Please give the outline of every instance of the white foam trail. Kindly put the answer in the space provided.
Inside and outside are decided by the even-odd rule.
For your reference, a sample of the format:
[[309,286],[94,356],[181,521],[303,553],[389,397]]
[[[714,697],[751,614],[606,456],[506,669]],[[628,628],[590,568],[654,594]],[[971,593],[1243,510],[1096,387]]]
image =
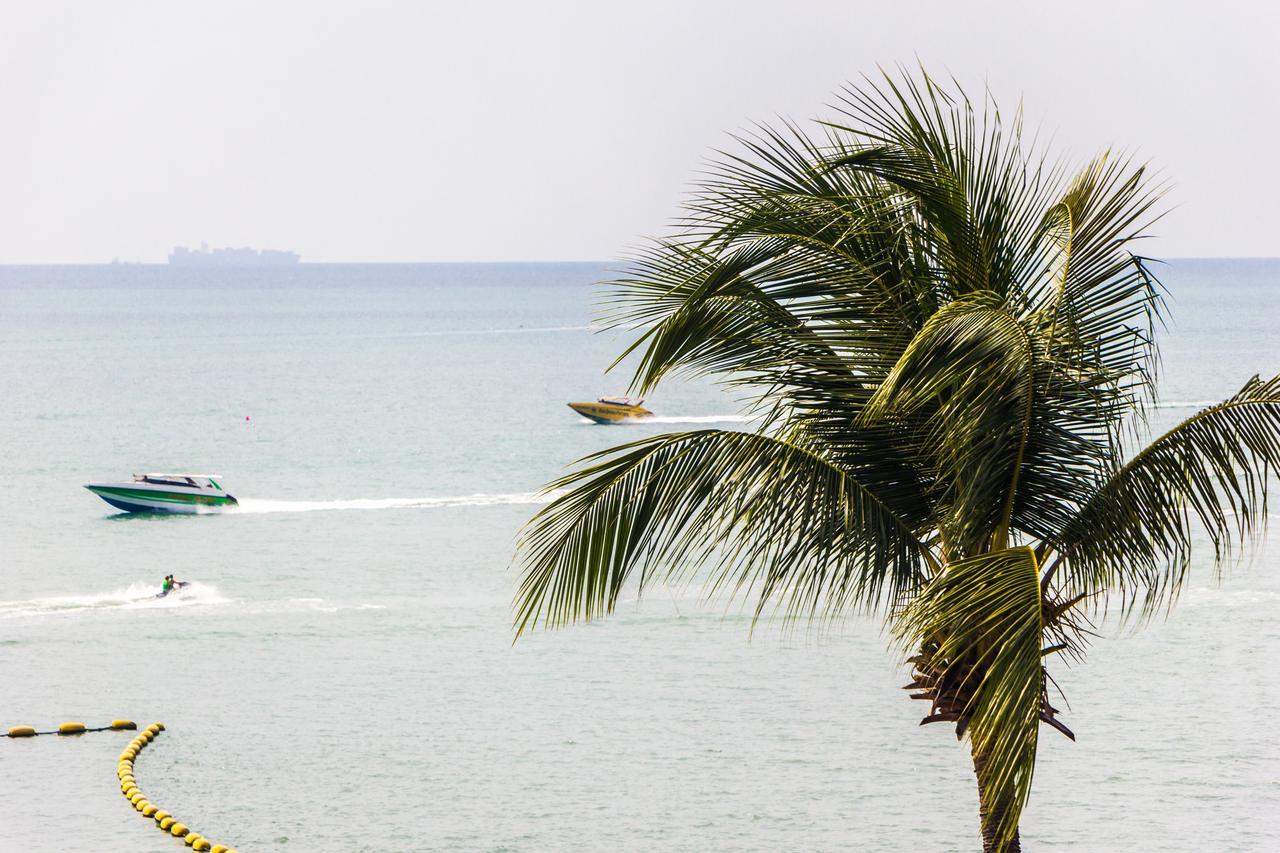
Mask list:
[[226,603],[226,599],[211,585],[192,581],[189,586],[162,598],[155,598],[160,588],[159,582],[136,581],[125,588],[103,593],[51,597],[9,601],[0,601],[0,619],[28,616],[68,614],[92,610],[164,609]]
[[[741,415],[725,414],[721,415],[691,416],[655,416],[623,419],[611,425],[669,424],[751,423],[759,420],[761,418]],[[596,422],[583,417],[579,422],[584,425],[595,425]]]
[[535,505],[548,503],[555,498],[556,494],[532,493],[516,493],[512,494],[476,494],[468,496],[407,498],[359,499],[320,501],[299,501],[240,498],[236,508],[227,510],[226,514],[289,513],[334,510],[431,509],[435,508],[512,505]]
[[758,417],[728,414],[729,415],[685,416],[656,416],[637,420],[639,422],[669,424],[688,423],[746,423],[756,421]]
[[1168,401],[1155,403],[1155,408],[1160,409],[1201,408],[1215,405],[1222,401],[1207,400],[1203,401]]
[[427,337],[450,336],[492,335],[515,334],[546,333],[577,331],[593,331],[599,328],[587,325],[573,325],[571,326],[527,327],[488,329],[462,330],[438,330],[419,332],[391,333],[385,337]]

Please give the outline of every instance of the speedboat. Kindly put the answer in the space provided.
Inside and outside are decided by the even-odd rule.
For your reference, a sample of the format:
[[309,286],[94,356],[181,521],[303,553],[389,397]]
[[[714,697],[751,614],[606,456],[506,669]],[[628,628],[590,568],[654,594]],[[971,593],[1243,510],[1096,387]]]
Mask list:
[[126,512],[194,513],[214,512],[239,505],[237,500],[225,491],[218,482],[220,475],[151,473],[134,475],[132,481],[113,483],[89,483],[85,487],[111,505]]
[[567,404],[573,410],[599,424],[616,424],[627,420],[654,417],[653,413],[642,406],[643,400],[624,396],[602,397],[595,402],[571,402]]

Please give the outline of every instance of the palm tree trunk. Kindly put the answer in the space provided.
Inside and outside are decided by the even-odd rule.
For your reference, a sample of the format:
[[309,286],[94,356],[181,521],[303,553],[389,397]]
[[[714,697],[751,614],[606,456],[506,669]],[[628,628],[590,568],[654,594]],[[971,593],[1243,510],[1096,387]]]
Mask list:
[[1009,840],[1002,844],[1000,840],[1005,826],[1004,808],[992,801],[995,799],[985,783],[987,756],[979,754],[974,747],[971,752],[976,777],[978,782],[979,806],[983,848],[984,853],[1021,853],[1020,839],[1016,827]]

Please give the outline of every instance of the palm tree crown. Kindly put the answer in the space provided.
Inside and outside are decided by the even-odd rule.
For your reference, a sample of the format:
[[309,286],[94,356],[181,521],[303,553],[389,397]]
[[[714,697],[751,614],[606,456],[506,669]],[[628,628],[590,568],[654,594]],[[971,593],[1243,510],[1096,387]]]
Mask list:
[[689,203],[677,236],[652,243],[609,292],[607,318],[618,326],[644,330],[623,355],[639,356],[633,387],[643,394],[671,373],[712,375],[745,394],[763,421],[758,432],[699,430],[642,439],[593,456],[549,488],[568,490],[535,517],[521,538],[526,567],[515,608],[518,631],[608,613],[633,573],[639,585],[709,567],[708,584],[754,600],[755,612],[828,620],[859,608],[882,614],[910,656],[913,697],[930,702],[925,722],[946,721],[971,742],[986,850],[1017,850],[1019,816],[1029,794],[1041,722],[1073,737],[1051,703],[1046,660],[1083,654],[1090,616],[1111,605],[1143,615],[1172,602],[1189,567],[1193,531],[1205,530],[1220,561],[1264,523],[1268,471],[1280,463],[1280,378],[1251,380],[1232,398],[1199,412],[1136,453],[1135,438],[1152,395],[1156,354],[1152,330],[1163,312],[1159,285],[1133,246],[1154,220],[1159,193],[1138,164],[1106,152],[1071,174],[1023,138],[1020,112],[1007,121],[988,99],[975,105],[958,86],[918,74],[888,75],[840,94],[837,119],[810,136],[793,125],[762,129],[721,160]]

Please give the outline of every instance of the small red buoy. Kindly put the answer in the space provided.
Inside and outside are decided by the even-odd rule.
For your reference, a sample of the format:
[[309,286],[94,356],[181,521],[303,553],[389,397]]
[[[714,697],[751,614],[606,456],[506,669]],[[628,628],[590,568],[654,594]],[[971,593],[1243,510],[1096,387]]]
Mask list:
[[250,416],[247,416],[246,414],[245,419],[246,421],[250,421]]

